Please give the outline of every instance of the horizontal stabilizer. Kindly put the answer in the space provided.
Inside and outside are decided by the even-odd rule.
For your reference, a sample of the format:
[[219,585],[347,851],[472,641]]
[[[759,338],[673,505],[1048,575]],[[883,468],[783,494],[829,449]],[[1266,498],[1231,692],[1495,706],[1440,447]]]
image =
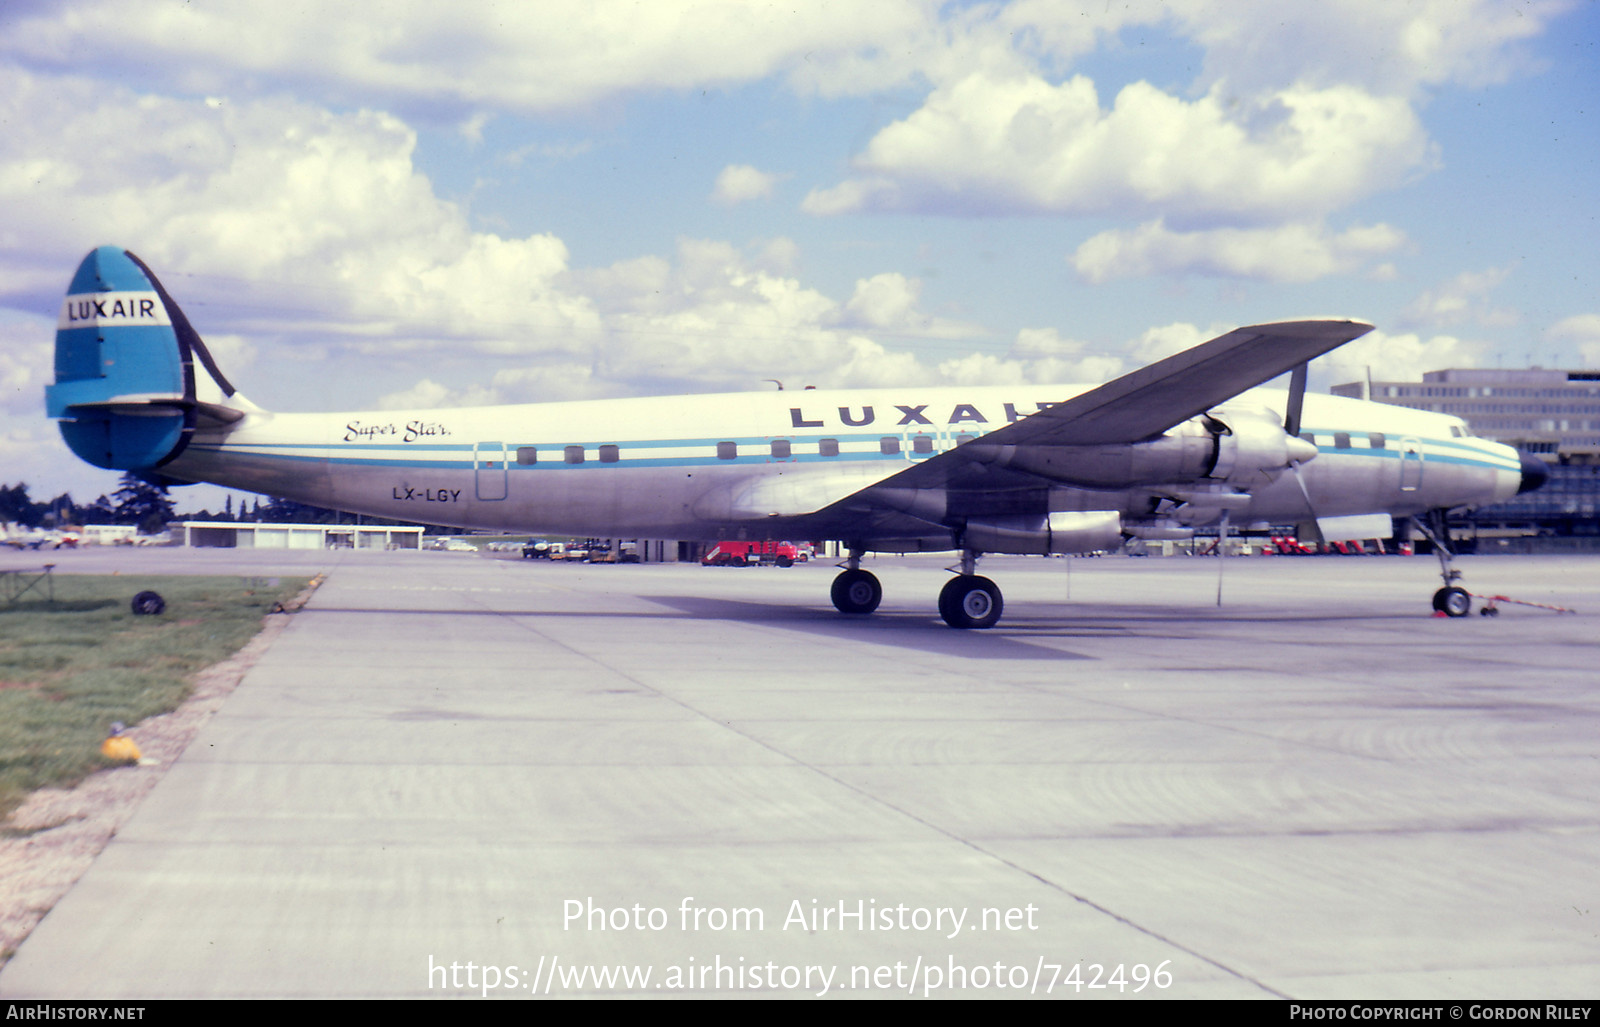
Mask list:
[[195,411],[198,419],[198,426],[204,428],[219,428],[237,423],[246,416],[247,411],[230,406],[200,401],[160,397],[120,396],[107,400],[72,403],[68,406],[69,416],[63,419],[75,419],[70,413],[100,412],[125,416],[159,416],[177,412]]

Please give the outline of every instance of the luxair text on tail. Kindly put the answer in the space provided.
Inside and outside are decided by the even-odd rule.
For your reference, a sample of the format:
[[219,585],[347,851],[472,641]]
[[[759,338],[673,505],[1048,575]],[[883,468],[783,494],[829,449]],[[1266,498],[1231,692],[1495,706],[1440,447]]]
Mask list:
[[84,258],[69,286],[59,314],[55,350],[55,383],[46,390],[47,413],[58,420],[67,445],[85,461],[103,468],[152,474],[182,454],[203,412],[226,418],[238,413],[220,406],[235,394],[190,323],[145,264],[133,254],[115,247],[100,247]]

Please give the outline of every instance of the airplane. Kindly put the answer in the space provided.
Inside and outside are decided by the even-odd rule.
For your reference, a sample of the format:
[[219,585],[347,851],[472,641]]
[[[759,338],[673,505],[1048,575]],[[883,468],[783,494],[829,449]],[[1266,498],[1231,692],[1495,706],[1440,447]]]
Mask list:
[[[47,409],[71,449],[88,463],[166,484],[206,482],[379,517],[489,529],[637,538],[837,540],[848,555],[830,591],[841,614],[871,614],[882,600],[882,584],[859,564],[865,552],[956,551],[960,559],[937,604],[951,627],[988,629],[1001,619],[1003,593],[975,568],[982,554],[1073,554],[1115,549],[1128,539],[1185,539],[1201,528],[1315,522],[1328,540],[1391,537],[1395,518],[1408,518],[1437,542],[1445,585],[1434,596],[1434,610],[1463,617],[1472,604],[1450,563],[1444,511],[1498,502],[1543,484],[1548,468],[1508,446],[1473,437],[1459,417],[1305,392],[1307,362],[1372,330],[1357,320],[1303,320],[1243,327],[1101,385],[891,388],[637,398],[435,410],[280,413],[259,408],[238,392],[154,273],[133,253],[108,245],[86,255],[69,285],[57,322],[54,384],[46,388]],[[1288,392],[1256,387],[1292,372]]]

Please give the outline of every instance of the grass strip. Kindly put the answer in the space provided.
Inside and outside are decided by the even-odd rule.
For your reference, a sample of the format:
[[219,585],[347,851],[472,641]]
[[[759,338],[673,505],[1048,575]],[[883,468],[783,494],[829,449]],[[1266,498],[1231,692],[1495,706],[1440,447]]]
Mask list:
[[[98,749],[114,720],[130,725],[176,708],[187,695],[192,674],[237,652],[261,629],[263,617],[278,603],[288,601],[304,587],[307,579],[123,575],[101,576],[56,575],[54,603],[29,595],[12,604],[0,599],[0,819],[9,814],[31,790],[46,786],[69,787],[96,770],[109,765]],[[130,608],[133,595],[146,590],[158,592],[167,604],[160,615],[135,615]]]

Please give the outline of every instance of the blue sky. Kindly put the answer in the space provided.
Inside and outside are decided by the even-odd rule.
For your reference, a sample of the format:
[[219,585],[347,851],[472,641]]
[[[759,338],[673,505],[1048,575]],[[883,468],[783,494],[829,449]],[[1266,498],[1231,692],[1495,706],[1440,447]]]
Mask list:
[[1319,363],[1313,384],[1465,366],[1600,366],[1599,246],[1600,5],[1591,0],[1336,0],[1303,6],[1220,0],[1011,4],[551,3],[192,4],[170,0],[59,0],[0,5],[0,480],[85,499],[114,488],[114,477],[75,462],[41,413],[56,309],[76,262],[96,244],[127,246],[155,268],[247,396],[274,410],[390,408],[768,388],[763,379],[827,386],[1104,380],[1240,324],[1323,314],[1363,318],[1379,330]]

